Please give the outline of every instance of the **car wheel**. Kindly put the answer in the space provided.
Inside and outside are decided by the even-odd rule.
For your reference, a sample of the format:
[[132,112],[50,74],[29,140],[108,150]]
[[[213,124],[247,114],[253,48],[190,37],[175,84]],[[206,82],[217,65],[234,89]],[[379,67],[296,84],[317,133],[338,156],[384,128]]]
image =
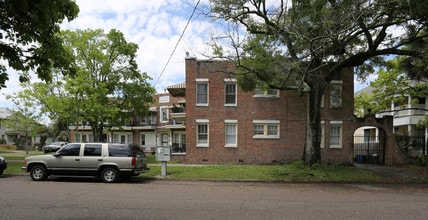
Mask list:
[[37,166],[32,167],[30,171],[30,175],[32,180],[35,181],[43,181],[47,179],[47,171],[45,167],[40,165],[35,165]]
[[106,183],[113,183],[118,181],[119,175],[117,169],[112,167],[106,167],[108,168],[104,168],[101,174],[101,179]]
[[3,173],[3,169],[0,169],[0,175],[4,174]]

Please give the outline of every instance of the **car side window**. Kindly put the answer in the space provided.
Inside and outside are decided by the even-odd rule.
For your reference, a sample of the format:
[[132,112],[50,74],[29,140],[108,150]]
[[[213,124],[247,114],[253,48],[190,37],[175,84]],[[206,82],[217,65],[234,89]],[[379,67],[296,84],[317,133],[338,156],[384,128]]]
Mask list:
[[81,145],[79,144],[70,144],[66,146],[59,151],[58,152],[59,155],[64,156],[79,156],[80,149]]
[[84,152],[84,156],[101,156],[101,152],[102,146],[101,144],[86,144],[85,147]]
[[132,154],[131,147],[130,149],[129,145],[123,144],[111,144],[108,146],[109,152],[109,156],[112,157],[130,157],[134,156]]

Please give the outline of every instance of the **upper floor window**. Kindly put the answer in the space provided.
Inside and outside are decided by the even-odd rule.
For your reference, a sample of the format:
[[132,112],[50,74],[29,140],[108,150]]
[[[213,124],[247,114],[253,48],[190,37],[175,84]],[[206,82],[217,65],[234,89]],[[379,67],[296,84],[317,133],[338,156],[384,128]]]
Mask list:
[[330,85],[330,108],[341,108],[342,106],[342,81],[332,81]]
[[277,89],[267,89],[256,88],[253,92],[253,97],[262,97],[275,98],[279,97],[279,90]]
[[237,89],[235,80],[225,80],[225,105],[228,106],[236,106],[237,102]]
[[169,118],[168,110],[170,110],[166,107],[161,107],[160,110],[160,121],[166,123],[164,122],[168,122]]
[[208,97],[209,93],[208,86],[208,79],[196,79],[196,105],[201,106],[207,106],[209,102]]
[[253,138],[279,138],[279,124],[280,124],[279,120],[253,120]]

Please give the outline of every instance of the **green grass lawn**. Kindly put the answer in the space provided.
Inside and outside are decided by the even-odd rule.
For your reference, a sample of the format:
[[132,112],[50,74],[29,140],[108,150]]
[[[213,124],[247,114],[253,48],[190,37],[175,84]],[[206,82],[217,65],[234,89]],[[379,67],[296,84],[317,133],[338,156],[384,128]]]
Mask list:
[[[313,182],[336,183],[372,183],[391,182],[428,183],[428,177],[422,178],[400,180],[390,179],[377,175],[370,171],[352,166],[316,165],[309,167],[305,166],[302,162],[296,162],[292,164],[280,165],[196,165],[192,166],[176,164],[167,162],[167,175],[166,179],[175,180],[238,180],[243,181],[248,180],[252,180],[272,182],[278,181],[283,182]],[[24,174],[21,170],[23,164],[22,160],[29,155],[25,154],[0,152],[2,156],[4,156],[8,162],[8,167],[4,173],[7,174]],[[149,166],[151,170],[147,173],[141,175],[137,178],[157,178],[161,176],[161,165],[155,159],[154,155],[148,155]],[[29,153],[32,155],[43,154],[42,152],[34,151]]]

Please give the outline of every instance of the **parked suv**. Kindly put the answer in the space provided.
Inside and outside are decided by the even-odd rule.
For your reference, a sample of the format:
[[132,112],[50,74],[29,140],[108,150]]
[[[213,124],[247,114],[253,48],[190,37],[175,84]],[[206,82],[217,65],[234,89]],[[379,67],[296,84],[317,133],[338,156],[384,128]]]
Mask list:
[[59,150],[59,149],[69,143],[65,142],[53,142],[47,145],[42,147],[42,149],[44,153],[51,152],[55,152]]
[[5,159],[3,159],[5,158],[0,156],[0,175],[2,175],[4,170],[7,168],[7,163]]
[[120,178],[126,180],[132,177],[148,171],[146,158],[144,152],[138,148],[134,148],[127,144],[103,143],[70,143],[53,154],[26,157],[24,161],[24,167],[21,169],[26,172],[30,172],[30,177],[35,181],[41,181],[46,180],[48,176],[62,176],[71,177],[75,176],[86,177],[100,177],[104,182],[108,183],[117,182]]

